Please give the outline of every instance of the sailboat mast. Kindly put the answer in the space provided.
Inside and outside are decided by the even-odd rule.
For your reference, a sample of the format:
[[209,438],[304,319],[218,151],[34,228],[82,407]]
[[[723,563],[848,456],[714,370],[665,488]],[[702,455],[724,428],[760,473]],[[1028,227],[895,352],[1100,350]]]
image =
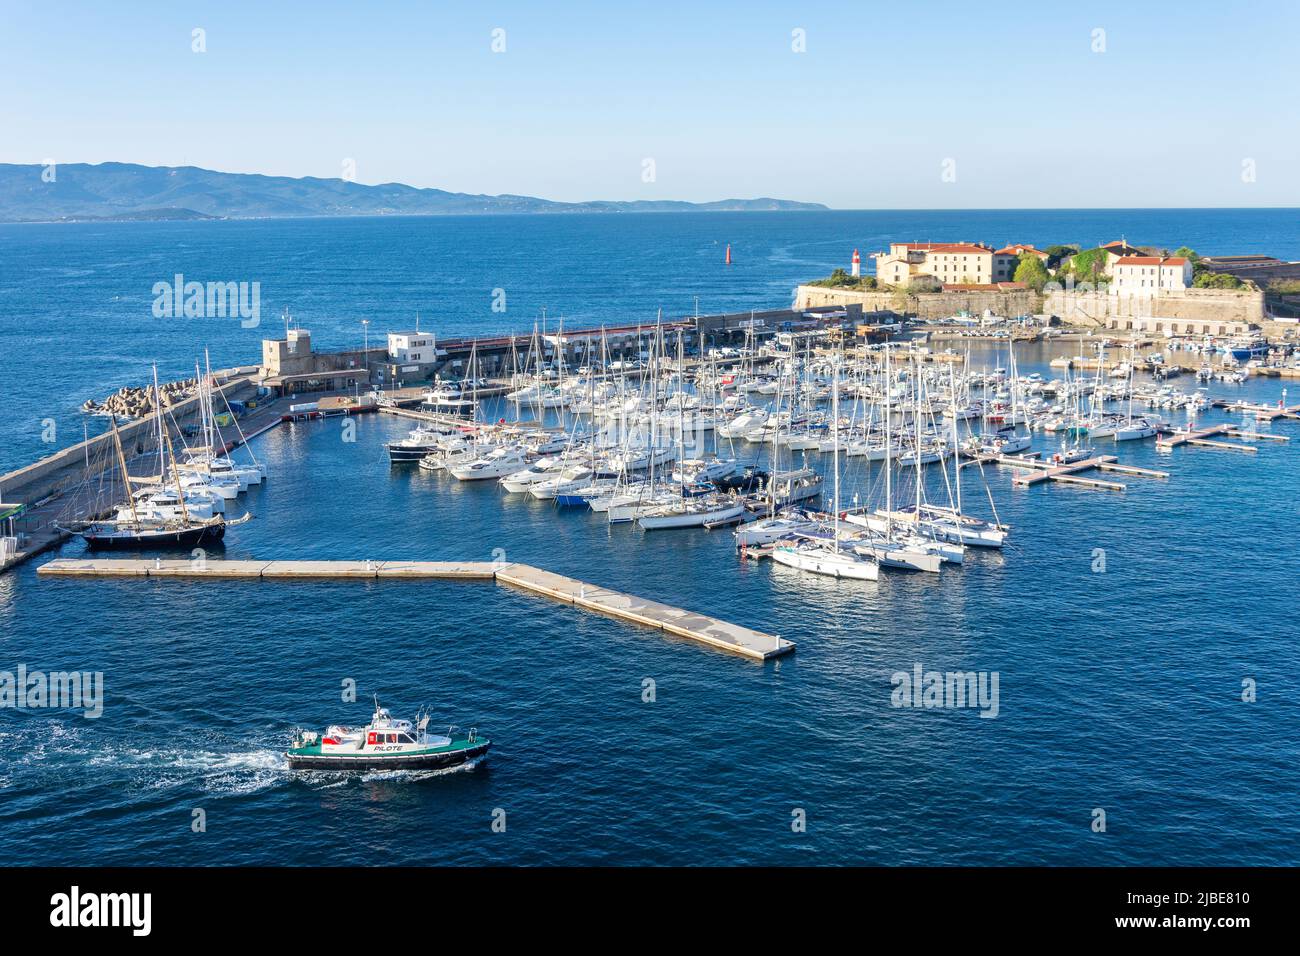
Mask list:
[[915,397],[915,442],[916,482],[915,499],[916,511],[915,518],[919,525],[921,514],[922,490],[922,467],[921,394],[922,378],[921,363],[919,354],[914,357],[916,372],[916,376],[914,385]]
[[472,343],[468,369],[471,386],[471,422],[476,424],[478,419],[477,408],[477,372],[476,367],[477,357],[476,353],[477,347],[477,341],[475,338]]
[[[961,465],[959,449],[959,437],[956,394],[956,380],[951,362],[949,366],[950,376],[950,391],[952,395],[952,423],[954,474],[954,480],[956,487],[956,513],[961,514]],[[943,467],[946,471],[946,463]]]
[[162,409],[160,393],[158,381],[157,367],[154,363],[153,370],[154,400],[154,414],[156,421],[156,437],[158,448],[160,482],[164,482],[166,477],[163,440],[163,432]]
[[116,416],[110,416],[110,420],[117,458],[127,496],[127,500],[131,510],[133,521],[137,526],[139,523],[139,517],[136,510],[134,496],[132,492],[130,479],[116,423]]
[[686,442],[684,416],[684,353],[682,332],[680,327],[677,332],[677,390],[676,394],[678,406],[678,470],[681,482],[681,495],[684,499],[686,495],[686,485],[685,448]]
[[833,451],[834,484],[833,497],[834,510],[833,521],[833,536],[835,553],[839,552],[840,479],[839,468],[839,364],[837,355],[832,364],[832,416],[831,426],[834,432]]
[[889,343],[884,344],[884,389],[885,459],[885,490],[886,536],[892,539],[892,437],[891,422],[892,418],[891,395],[891,381]]
[[190,522],[190,518],[186,504],[183,489],[180,483],[179,474],[179,470],[176,466],[169,434],[166,442],[168,451],[168,455],[171,460],[173,477],[184,522],[187,526]]
[[[655,487],[655,463],[657,449],[658,421],[658,353],[657,349],[658,335],[654,334],[651,339],[650,348],[650,401],[649,405],[650,423],[649,478],[649,490],[652,495]],[[658,317],[656,323],[656,334],[658,329]]]

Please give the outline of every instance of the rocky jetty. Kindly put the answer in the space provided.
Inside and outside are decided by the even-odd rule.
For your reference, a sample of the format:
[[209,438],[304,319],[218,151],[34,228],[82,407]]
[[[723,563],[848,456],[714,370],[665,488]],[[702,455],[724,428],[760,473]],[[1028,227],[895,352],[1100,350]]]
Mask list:
[[[100,415],[109,415],[131,419],[143,418],[153,413],[153,387],[127,387],[123,386],[101,403],[89,398],[81,407],[83,412]],[[197,383],[194,378],[161,384],[159,388],[163,407],[168,408],[196,394]]]

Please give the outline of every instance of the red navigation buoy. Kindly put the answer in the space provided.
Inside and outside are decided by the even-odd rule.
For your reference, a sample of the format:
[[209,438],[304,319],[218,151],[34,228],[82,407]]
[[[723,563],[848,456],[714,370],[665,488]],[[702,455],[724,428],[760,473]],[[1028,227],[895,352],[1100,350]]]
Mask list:
[[731,248],[729,243],[726,248],[725,264],[730,265],[732,261]]

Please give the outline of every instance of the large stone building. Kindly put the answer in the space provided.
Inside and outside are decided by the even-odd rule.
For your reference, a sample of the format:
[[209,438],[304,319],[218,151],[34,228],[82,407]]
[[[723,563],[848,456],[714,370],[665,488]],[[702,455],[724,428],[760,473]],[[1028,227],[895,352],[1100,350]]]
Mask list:
[[889,251],[873,254],[876,264],[876,276],[879,283],[886,286],[905,286],[916,279],[931,278],[946,286],[980,286],[1012,281],[1022,253],[1029,252],[1046,261],[1048,255],[1028,244],[1010,245],[998,250],[981,243],[891,243]]
[[289,328],[284,339],[265,339],[262,343],[262,362],[259,368],[259,384],[279,395],[288,395],[309,392],[338,390],[364,386],[368,380],[366,353],[361,349],[342,352],[317,352],[312,349],[311,334],[307,329]]
[[1181,291],[1191,287],[1193,275],[1193,265],[1188,259],[1181,257],[1125,256],[1117,259],[1110,268],[1112,287],[1121,294],[1140,295],[1154,295],[1169,291]]
[[990,284],[994,281],[994,252],[990,247],[972,243],[891,243],[890,251],[872,254],[876,264],[876,276],[880,284],[892,286],[905,286],[915,279],[931,278],[941,283]]

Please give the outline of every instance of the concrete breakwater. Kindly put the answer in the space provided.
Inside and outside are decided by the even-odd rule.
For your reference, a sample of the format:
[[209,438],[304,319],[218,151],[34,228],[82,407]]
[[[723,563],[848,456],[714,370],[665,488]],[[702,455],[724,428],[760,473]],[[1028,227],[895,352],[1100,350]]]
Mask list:
[[[150,414],[155,410],[153,388],[149,386],[139,387],[124,386],[101,403],[89,398],[80,408],[86,413],[109,414],[130,418],[140,418]],[[163,408],[173,408],[194,394],[198,382],[194,378],[178,381],[166,382],[158,385]]]
[[[0,534],[5,535],[0,553],[0,573],[60,543],[67,535],[59,526],[59,521],[96,517],[101,506],[91,485],[92,471],[115,467],[116,458],[110,452],[111,434],[106,432],[57,451],[32,464],[0,476]],[[154,473],[140,463],[158,452],[156,417],[152,412],[117,427],[131,475]],[[257,394],[256,368],[239,368],[216,373],[216,393],[232,402],[248,399]],[[166,407],[168,417],[181,427],[198,421],[201,413],[198,395],[192,395]],[[242,425],[252,431],[258,426],[251,421]],[[222,435],[223,443],[231,441],[231,435]]]
[[756,660],[764,661],[793,652],[796,644],[781,637],[666,604],[612,590],[527,565],[512,563],[400,561],[205,560],[201,559],[55,559],[37,569],[41,576],[73,578],[103,577],[134,578],[237,579],[267,581],[297,581],[315,579],[487,580],[516,588]]
[[[32,503],[76,485],[85,478],[86,462],[101,458],[105,447],[112,441],[111,434],[105,433],[61,449],[29,465],[0,476],[0,501],[7,503]],[[257,393],[256,367],[246,367],[215,373],[218,408],[223,400],[242,401]],[[151,411],[146,416],[118,426],[118,432],[128,456],[143,454],[156,450],[156,426],[154,416]],[[167,407],[168,415],[179,424],[197,420],[200,414],[198,396],[192,395]]]

